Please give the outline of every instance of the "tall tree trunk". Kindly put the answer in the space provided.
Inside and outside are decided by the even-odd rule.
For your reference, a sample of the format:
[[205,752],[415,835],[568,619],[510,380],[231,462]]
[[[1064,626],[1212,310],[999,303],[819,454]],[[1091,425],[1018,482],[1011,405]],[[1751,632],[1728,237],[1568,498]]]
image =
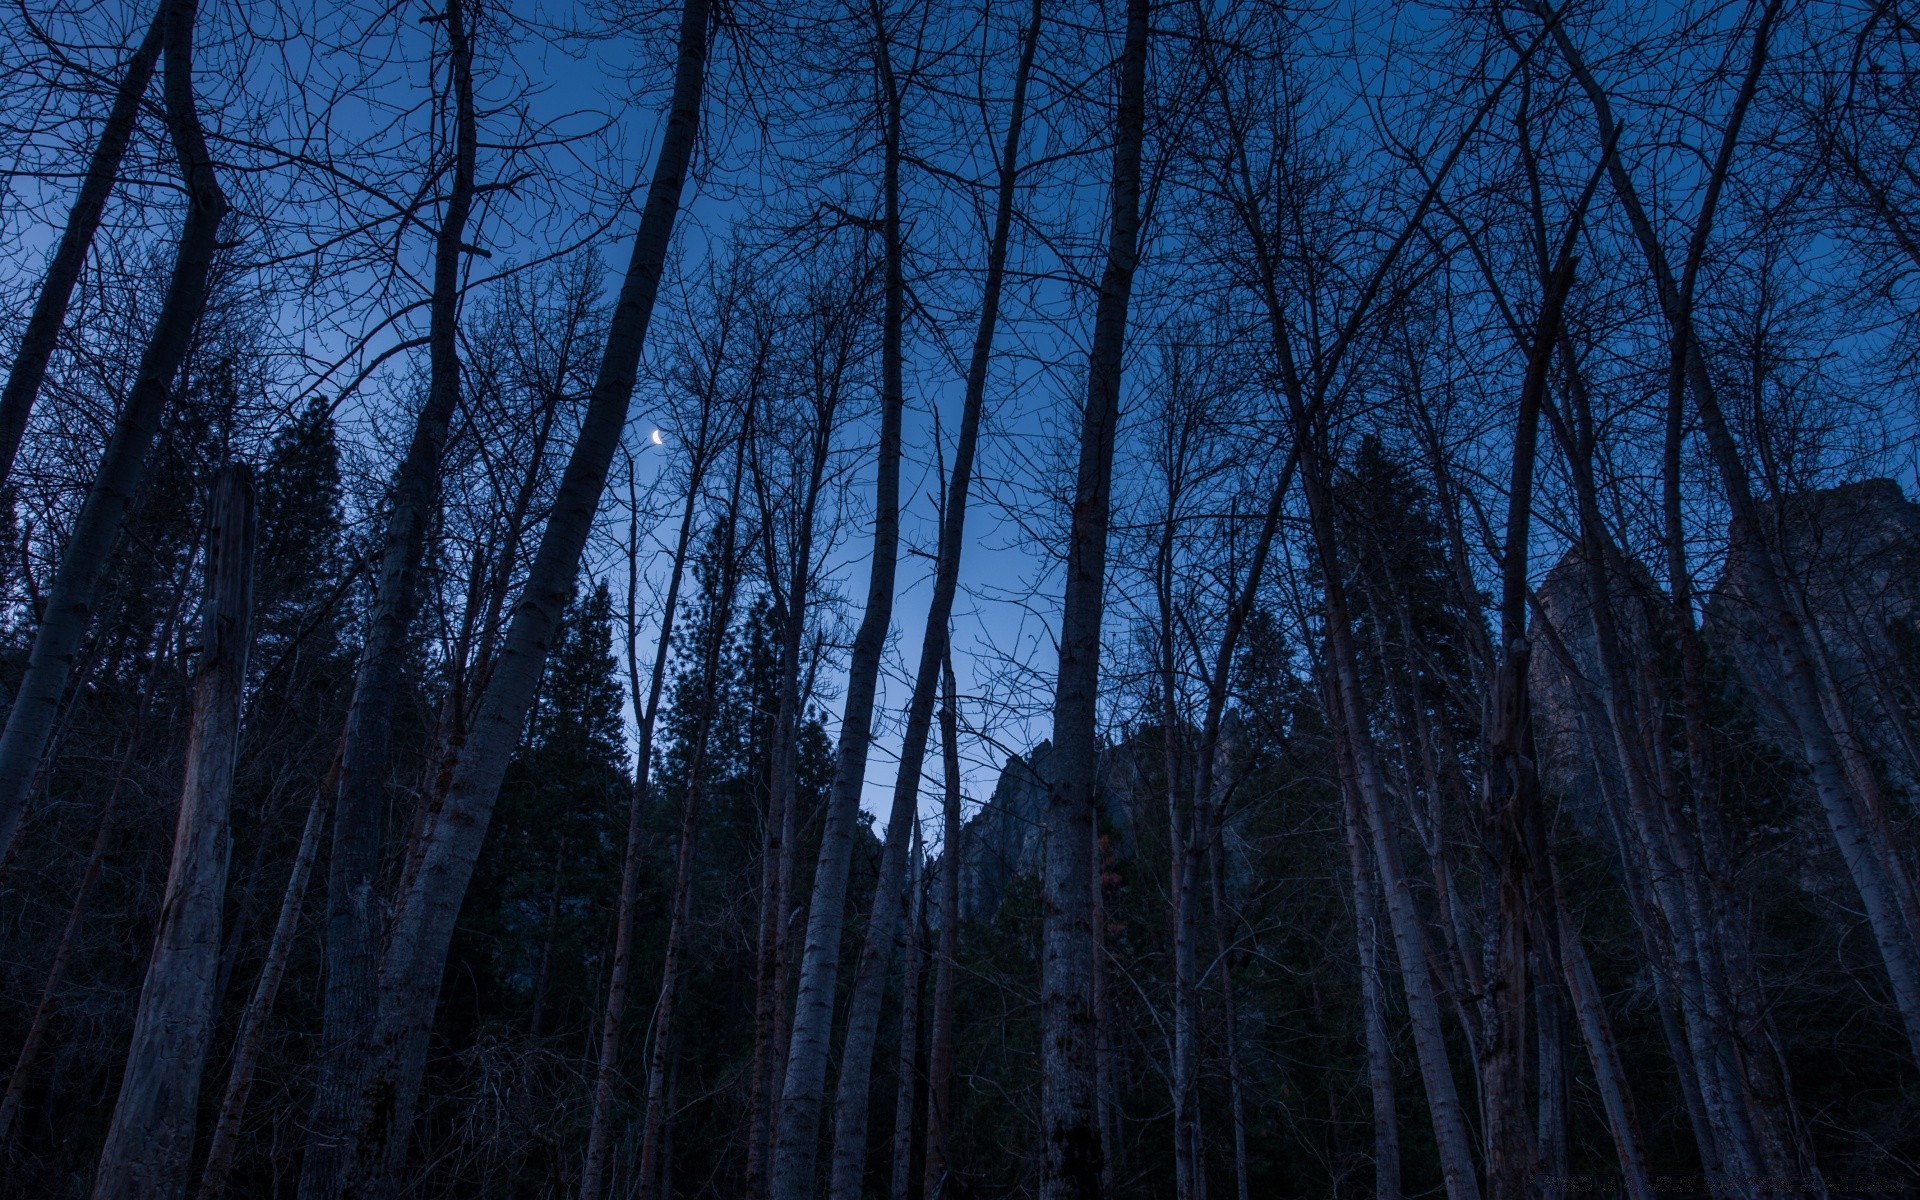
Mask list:
[[912,898],[906,921],[906,946],[903,973],[900,1030],[896,1060],[896,1088],[892,1170],[890,1188],[890,1200],[910,1200],[913,1187],[912,1169],[918,1077],[924,959],[925,896],[922,839],[916,819],[908,884]]
[[1537,960],[1550,963],[1544,981],[1558,978],[1557,928],[1534,919],[1547,892],[1543,800],[1535,763],[1529,686],[1531,655],[1527,624],[1527,577],[1538,430],[1563,310],[1573,280],[1575,239],[1599,177],[1597,173],[1583,194],[1550,270],[1541,245],[1544,293],[1520,391],[1508,495],[1500,606],[1500,643],[1486,733],[1486,826],[1495,876],[1496,915],[1495,954],[1480,1050],[1488,1189],[1494,1200],[1525,1200],[1534,1193],[1538,1154],[1535,1122],[1529,1120],[1526,1057],[1528,1016],[1536,983],[1529,968]]
[[185,774],[171,862],[152,954],[141,989],[126,1066],[94,1182],[94,1200],[174,1200],[183,1193],[193,1145],[200,1082],[213,1032],[222,911],[230,849],[229,808],[240,733],[248,647],[253,565],[253,481],[248,468],[230,465],[217,478],[209,506],[205,586]]
[[1564,904],[1556,881],[1553,899],[1568,990],[1593,1070],[1619,1163],[1626,1200],[1653,1200],[1654,1193],[1632,1098],[1600,992],[1581,939]]
[[417,609],[426,534],[437,505],[442,459],[460,392],[458,325],[463,247],[474,194],[478,136],[468,23],[471,0],[446,0],[443,23],[447,34],[455,118],[455,145],[447,204],[436,236],[433,287],[430,299],[428,392],[394,482],[374,593],[373,610],[360,654],[345,726],[328,864],[320,1063],[299,1183],[300,1200],[334,1200],[348,1189],[360,1091],[365,1087],[378,1011],[378,955],[386,915],[379,896],[387,783],[394,721],[407,670],[408,633]]
[[48,264],[0,399],[0,488],[7,482],[76,287],[136,125],[139,111],[161,51],[165,21],[172,0],[161,0],[143,38],[125,62],[115,94],[55,251]]
[[1380,939],[1374,873],[1359,802],[1351,755],[1342,737],[1336,750],[1341,780],[1345,835],[1353,892],[1355,928],[1360,971],[1363,1026],[1367,1059],[1373,1133],[1374,1193],[1376,1200],[1401,1200],[1402,1186],[1398,1121],[1390,1037],[1387,1025],[1385,985],[1380,966]]
[[[830,1194],[834,1200],[853,1200],[858,1195],[866,1151],[867,1085],[900,898],[896,884],[904,868],[909,829],[916,830],[919,791],[942,670],[948,658],[951,613],[957,590],[974,461],[1004,282],[1028,83],[1038,39],[1040,12],[1036,4],[1024,33],[998,179],[995,220],[990,238],[981,307],[966,379],[951,478],[947,480],[933,589],[923,633],[922,650],[909,703],[880,873],[843,1041],[835,1103],[835,1125]],[[889,85],[894,156],[900,135],[896,85]]]
[[576,443],[557,489],[551,514],[476,714],[467,745],[451,777],[441,811],[410,887],[399,896],[380,975],[380,1002],[370,1069],[353,1099],[351,1118],[355,1158],[348,1193],[381,1197],[391,1189],[391,1173],[404,1159],[448,946],[499,790],[539,684],[555,630],[565,610],[625,420],[697,135],[710,29],[710,0],[685,0],[680,17],[675,81],[661,146],[625,278],[611,316],[600,367]]
[[162,417],[206,303],[218,228],[229,207],[206,147],[192,81],[192,41],[197,0],[171,0],[165,10],[163,89],[169,130],[189,201],[167,289],[126,399],[111,432],[91,486],[70,531],[53,583],[48,589],[25,672],[16,689],[0,740],[0,861],[10,853],[26,805],[40,773],[68,683],[95,610],[98,591],[126,513],[138,489]]
[[1043,1200],[1093,1200],[1103,1192],[1103,1162],[1096,1077],[1097,1011],[1094,1002],[1094,842],[1100,736],[1097,725],[1097,697],[1114,451],[1130,301],[1139,255],[1142,144],[1144,139],[1150,7],[1146,0],[1128,0],[1119,66],[1106,260],[1095,314],[1065,572],[1042,875],[1041,1134]]
[[[756,951],[755,1045],[749,1107],[749,1146],[746,1179],[748,1200],[764,1200],[769,1184],[776,1108],[785,1057],[782,1033],[785,1018],[790,942],[792,872],[796,855],[798,735],[802,704],[801,659],[811,587],[811,561],[816,512],[831,440],[831,415],[823,411],[814,435],[809,482],[799,515],[790,571],[784,588],[769,584],[776,592],[774,611],[782,626],[777,700],[770,755],[768,801],[763,824],[760,920]],[[772,538],[770,506],[763,503],[764,537]],[[767,571],[768,581],[778,580],[779,572],[770,552]]]
[[1330,508],[1318,462],[1309,460],[1303,473],[1325,589],[1329,682],[1337,721],[1354,764],[1355,790],[1370,837],[1394,941],[1446,1189],[1450,1200],[1480,1200],[1466,1120],[1452,1073],[1441,1025],[1440,1012],[1427,962],[1426,940],[1390,822],[1386,784],[1360,699],[1361,682]]
[[333,783],[330,779],[314,793],[283,894],[282,901],[261,970],[240,1019],[226,1088],[217,1114],[197,1194],[199,1200],[220,1200],[225,1193],[239,1139],[240,1129],[278,990],[284,979],[310,874],[316,859]]
[[1235,1200],[1250,1200],[1251,1186],[1246,1131],[1245,1080],[1241,1055],[1237,1001],[1233,981],[1233,940],[1228,932],[1231,918],[1225,883],[1225,847],[1221,837],[1224,824],[1219,815],[1224,806],[1216,803],[1213,824],[1215,834],[1211,840],[1210,867],[1214,932],[1217,967],[1220,977],[1223,1035],[1227,1060],[1235,1187]]
[[957,688],[949,651],[943,666],[943,700],[939,715],[942,734],[943,772],[942,847],[939,880],[939,940],[936,961],[928,1071],[923,1200],[944,1200],[949,1176],[955,996],[960,910],[960,873],[962,869],[961,778],[958,744]]
[[[873,545],[865,609],[851,648],[835,769],[814,880],[774,1141],[770,1193],[774,1200],[807,1200],[815,1194],[818,1155],[849,872],[872,729],[879,668],[891,622],[899,542],[899,484],[904,393],[904,331],[906,295],[900,187],[903,83],[892,64],[890,32],[875,28],[875,63],[883,139],[882,220],[883,255],[882,408],[876,467]],[[876,893],[875,921],[868,936],[891,940],[898,910],[882,926],[883,906],[901,866],[896,855],[892,875],[883,867]],[[871,1051],[870,1038],[866,1058],[853,1067],[842,1061],[842,1077],[865,1074]],[[864,1147],[864,1107],[860,1135]],[[850,1018],[849,1041],[856,1037]]]

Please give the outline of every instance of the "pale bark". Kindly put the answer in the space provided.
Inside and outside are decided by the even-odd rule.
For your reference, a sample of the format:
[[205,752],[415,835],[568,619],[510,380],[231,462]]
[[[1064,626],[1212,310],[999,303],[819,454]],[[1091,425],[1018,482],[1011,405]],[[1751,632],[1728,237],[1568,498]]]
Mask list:
[[[851,648],[834,773],[814,879],[775,1132],[770,1185],[772,1200],[809,1200],[817,1189],[816,1173],[850,865],[871,737],[879,670],[891,622],[898,561],[901,430],[904,407],[904,330],[906,303],[900,201],[902,79],[892,64],[890,34],[876,27],[874,63],[882,129],[883,280],[881,421],[877,450],[872,550],[864,612]],[[876,911],[891,891],[884,866],[876,892]],[[842,1062],[842,1079],[858,1074],[863,1097],[867,1060],[851,1070]],[[878,934],[869,934],[891,941],[898,908]],[[864,1152],[864,1107],[860,1135]]]
[[58,243],[44,275],[0,399],[0,488],[7,483],[68,309],[137,122],[138,112],[161,52],[164,21],[171,0],[162,0],[142,39],[129,56]]
[[927,1122],[922,1200],[943,1200],[950,1168],[949,1143],[951,1120],[955,991],[960,911],[959,877],[962,868],[961,777],[958,744],[957,688],[950,652],[943,666],[943,700],[939,715],[942,737],[943,767],[942,846],[939,882],[939,940],[936,960],[927,1086]]
[[248,647],[253,567],[253,481],[248,468],[230,465],[217,478],[209,506],[205,585],[184,780],[170,866],[152,953],[142,985],[124,1074],[93,1185],[94,1200],[175,1200],[183,1193],[193,1147],[200,1081],[213,1035],[223,906],[230,853],[230,801],[240,733]]
[[1007,132],[1000,162],[995,221],[990,239],[981,308],[966,380],[951,477],[946,483],[933,590],[924,627],[921,652],[907,714],[879,878],[844,1035],[836,1099],[830,1195],[836,1200],[854,1200],[858,1193],[866,1153],[867,1084],[900,900],[896,884],[904,867],[909,828],[916,830],[920,786],[943,665],[948,659],[951,614],[957,590],[974,461],[1005,276],[1027,88],[1041,20],[1036,5],[1023,39]]
[[1556,881],[1554,900],[1556,921],[1559,926],[1563,968],[1574,1011],[1589,1058],[1615,1148],[1627,1200],[1655,1200],[1648,1165],[1631,1094],[1596,979],[1582,941],[1562,900]]
[[125,402],[114,424],[91,485],[71,528],[54,580],[46,592],[26,671],[17,686],[0,741],[0,861],[10,853],[27,802],[41,772],[65,693],[94,614],[98,593],[126,514],[138,490],[157,431],[205,306],[219,225],[229,208],[205,143],[192,81],[192,41],[196,0],[172,0],[165,9],[163,88],[169,130],[188,200],[167,289]]
[[353,1098],[349,1120],[355,1160],[346,1189],[353,1195],[385,1196],[406,1154],[432,1020],[452,932],[505,774],[539,685],[555,630],[571,597],[577,570],[622,431],[697,136],[710,30],[709,0],[686,0],[680,15],[676,74],[665,129],[628,269],[610,319],[601,363],[574,448],[555,495],[552,511],[478,709],[464,753],[452,773],[441,811],[410,887],[399,896],[380,973],[380,1001],[369,1070]]
[[463,244],[474,195],[478,135],[468,23],[470,0],[448,0],[444,8],[455,119],[455,142],[447,204],[436,234],[433,287],[430,299],[428,391],[394,481],[374,592],[373,609],[357,665],[344,732],[328,864],[320,1063],[300,1176],[300,1200],[334,1200],[349,1186],[358,1094],[365,1085],[378,1006],[377,965],[385,913],[378,894],[392,732],[407,670],[408,633],[418,605],[426,535],[437,504],[442,459],[460,392],[458,321]]
[[1042,876],[1041,1136],[1043,1200],[1090,1200],[1103,1194],[1103,1152],[1096,1073],[1098,1012],[1095,1004],[1094,843],[1100,739],[1097,724],[1097,697],[1114,453],[1129,309],[1139,254],[1142,149],[1145,121],[1145,80],[1149,46],[1149,6],[1146,0],[1128,0],[1118,83],[1106,256],[1094,321],[1065,569]]
[[755,1047],[749,1106],[749,1143],[746,1179],[748,1200],[762,1200],[769,1186],[776,1106],[786,1059],[783,1036],[790,957],[791,887],[796,851],[798,730],[802,704],[801,655],[812,586],[813,537],[838,404],[837,390],[831,388],[816,407],[807,484],[798,508],[791,558],[784,588],[772,548],[772,506],[763,494],[760,507],[768,554],[766,575],[782,630],[777,699],[770,756],[768,802],[763,824],[760,916],[756,960]]
[[918,1091],[919,1042],[924,960],[925,895],[922,838],[916,821],[912,859],[908,881],[912,902],[906,918],[906,949],[903,973],[900,1028],[896,1061],[896,1089],[890,1200],[909,1200],[912,1188],[912,1167],[916,1098]]
[[218,1110],[197,1193],[199,1200],[220,1200],[226,1190],[241,1127],[273,1007],[287,967],[310,874],[318,855],[321,830],[325,823],[330,786],[323,786],[314,793],[282,897],[282,901],[261,969],[240,1020],[225,1092]]
[[1373,1133],[1374,1193],[1376,1200],[1401,1200],[1402,1186],[1399,1135],[1390,1035],[1386,1020],[1386,993],[1380,965],[1380,934],[1373,866],[1358,798],[1352,758],[1343,738],[1337,738],[1336,752],[1339,768],[1345,838],[1352,884],[1356,940],[1360,969],[1362,1013]]

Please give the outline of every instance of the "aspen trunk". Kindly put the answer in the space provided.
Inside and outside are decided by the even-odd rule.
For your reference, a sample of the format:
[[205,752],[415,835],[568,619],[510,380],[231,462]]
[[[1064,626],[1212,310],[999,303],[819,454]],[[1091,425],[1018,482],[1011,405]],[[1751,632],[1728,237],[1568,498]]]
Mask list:
[[1567,987],[1593,1070],[1619,1163],[1626,1200],[1653,1200],[1654,1194],[1631,1094],[1618,1054],[1604,1004],[1581,939],[1565,907],[1556,883],[1554,902]]
[[1330,690],[1335,702],[1334,710],[1354,764],[1355,790],[1370,837],[1393,938],[1449,1200],[1478,1200],[1480,1195],[1466,1123],[1442,1033],[1440,1013],[1427,963],[1426,938],[1401,861],[1389,818],[1385,783],[1359,699],[1360,681],[1331,516],[1314,463],[1304,474],[1325,583]]
[[1128,0],[1118,82],[1108,241],[1094,324],[1065,572],[1042,879],[1041,1110],[1042,1200],[1090,1200],[1103,1194],[1103,1154],[1096,1073],[1098,1013],[1094,1001],[1094,839],[1100,742],[1096,711],[1114,451],[1130,299],[1138,260],[1142,149],[1145,119],[1145,79],[1149,45],[1149,6],[1145,0]]
[[921,836],[916,820],[912,861],[907,882],[913,899],[907,917],[905,961],[903,971],[900,1032],[896,1062],[895,1118],[890,1200],[909,1200],[913,1187],[912,1167],[919,1058],[921,1002],[924,971],[924,861]]
[[216,1119],[197,1194],[200,1200],[220,1200],[225,1193],[239,1139],[239,1133],[278,990],[284,978],[310,874],[317,857],[332,781],[328,781],[313,796],[260,974],[257,979],[239,1023],[228,1081]]
[[222,912],[230,848],[229,806],[240,732],[248,646],[253,562],[253,486],[251,472],[241,465],[222,470],[210,500],[201,629],[185,773],[171,862],[153,951],[142,985],[126,1067],[94,1182],[95,1200],[174,1200],[183,1193],[194,1141],[199,1086],[213,1032]]
[[218,229],[229,207],[206,147],[192,80],[192,42],[197,0],[169,0],[164,15],[162,86],[171,141],[180,163],[188,205],[165,295],[128,394],[111,432],[92,483],[69,534],[53,584],[48,588],[25,672],[18,685],[0,739],[0,861],[9,853],[31,792],[41,771],[67,686],[95,611],[98,591],[128,509],[137,493],[157,430],[206,303]]
[[[899,485],[904,394],[904,330],[906,298],[900,204],[901,134],[901,82],[892,69],[886,31],[876,29],[876,74],[882,97],[883,161],[881,233],[884,243],[882,341],[882,411],[877,451],[872,553],[864,612],[851,648],[834,775],[815,873],[774,1138],[770,1190],[773,1200],[809,1200],[815,1194],[817,1165],[848,882],[860,800],[871,739],[879,669],[891,623],[899,541]],[[898,916],[879,925],[901,861],[895,854],[892,876],[884,867],[876,891],[875,935],[890,940]],[[868,1057],[853,1068],[842,1062],[842,1079],[857,1073],[863,1097]],[[850,1019],[849,1042],[857,1036]],[[860,1133],[864,1152],[864,1108]]]
[[0,488],[6,485],[76,287],[136,125],[140,104],[147,91],[161,51],[165,19],[172,0],[162,0],[143,37],[125,62],[112,102],[53,255],[48,264],[0,399]]
[[358,1095],[365,1085],[378,1007],[377,966],[385,914],[379,894],[391,735],[407,669],[407,635],[417,608],[426,535],[436,507],[443,454],[460,393],[458,331],[462,250],[475,189],[477,136],[468,17],[471,0],[448,0],[444,9],[455,116],[455,149],[447,205],[437,232],[429,323],[429,390],[394,482],[375,586],[373,609],[359,658],[345,726],[328,863],[320,1065],[300,1177],[300,1200],[334,1200],[349,1186]]
[[711,20],[708,0],[686,0],[681,12],[673,98],[628,269],[610,319],[600,368],[572,454],[560,482],[549,519],[478,709],[465,750],[451,775],[441,812],[409,888],[399,896],[380,973],[380,1002],[369,1071],[363,1076],[344,1127],[354,1131],[350,1191],[375,1198],[390,1194],[392,1173],[404,1160],[449,942],[503,777],[544,671],[547,652],[566,606],[624,422],[697,135]]
[[954,1016],[960,898],[959,879],[962,868],[961,779],[958,745],[957,689],[950,653],[943,665],[943,701],[940,712],[943,760],[942,853],[939,881],[939,941],[936,961],[928,1073],[923,1200],[943,1200],[949,1173],[949,1134],[951,1122]]
[[1379,926],[1373,868],[1356,791],[1352,758],[1342,741],[1336,752],[1340,767],[1345,836],[1352,883],[1356,939],[1359,957],[1364,1030],[1373,1125],[1374,1193],[1376,1200],[1400,1200],[1402,1190],[1398,1124],[1389,1030],[1386,1021],[1386,994],[1379,961]]

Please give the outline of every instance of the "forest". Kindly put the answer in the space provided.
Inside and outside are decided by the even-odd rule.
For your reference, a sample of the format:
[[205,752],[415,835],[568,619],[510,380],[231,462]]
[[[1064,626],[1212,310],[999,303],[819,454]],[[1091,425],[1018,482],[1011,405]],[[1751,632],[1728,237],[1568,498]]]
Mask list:
[[1920,7],[1884,0],[13,0],[0,40],[0,1195],[21,1200],[1269,1200],[1891,1200],[1920,1196],[1920,502]]

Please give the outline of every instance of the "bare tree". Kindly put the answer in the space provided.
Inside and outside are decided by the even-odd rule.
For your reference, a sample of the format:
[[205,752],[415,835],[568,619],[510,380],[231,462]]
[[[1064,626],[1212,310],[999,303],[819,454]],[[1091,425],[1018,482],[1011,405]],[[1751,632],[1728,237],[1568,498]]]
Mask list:
[[91,622],[99,587],[128,509],[138,489],[153,441],[207,301],[208,283],[217,250],[216,236],[229,207],[207,150],[192,79],[193,29],[198,7],[190,0],[171,0],[165,14],[163,88],[169,130],[189,200],[167,289],[140,361],[136,379],[115,422],[90,489],[71,530],[55,577],[46,595],[27,670],[16,689],[0,741],[0,858],[11,848],[28,800],[40,774],[63,694]]

